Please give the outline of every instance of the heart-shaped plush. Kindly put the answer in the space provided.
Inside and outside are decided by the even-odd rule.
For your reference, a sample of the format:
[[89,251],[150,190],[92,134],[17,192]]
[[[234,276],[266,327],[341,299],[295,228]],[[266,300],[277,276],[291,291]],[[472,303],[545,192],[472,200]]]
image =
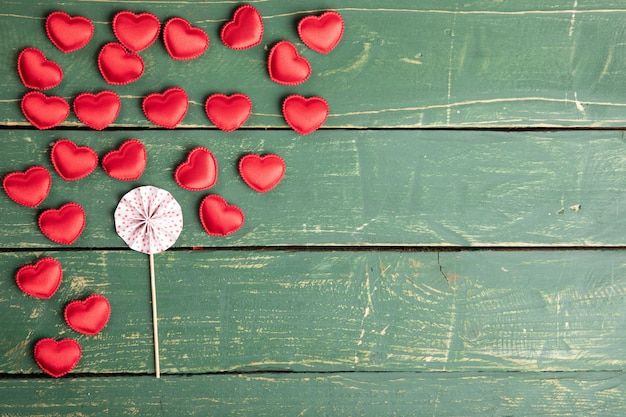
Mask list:
[[73,142],[67,139],[61,139],[56,141],[51,150],[51,160],[54,167],[60,177],[67,181],[72,181],[81,179],[89,175],[94,171],[98,164],[98,155],[94,150],[86,146],[78,146]]
[[59,341],[49,338],[39,340],[35,345],[34,350],[34,358],[39,367],[46,373],[53,377],[58,378],[70,372],[79,363],[82,353],[82,351],[79,343],[72,339],[64,339]]
[[86,216],[82,206],[76,203],[68,203],[57,209],[48,209],[40,214],[38,221],[40,229],[47,238],[59,244],[70,245],[76,241],[83,231],[86,223]]
[[277,83],[287,85],[295,85],[303,83],[310,77],[312,70],[310,63],[306,58],[300,56],[294,44],[288,41],[284,40],[277,43],[271,50],[268,59],[268,70],[270,78]]
[[22,50],[18,57],[18,73],[24,85],[28,88],[43,90],[54,88],[63,80],[63,73],[62,68],[56,62],[46,59],[45,55],[38,49],[30,47]]
[[202,201],[200,207],[200,219],[204,229],[209,235],[218,236],[227,236],[237,231],[244,224],[244,214],[240,208],[233,205],[229,205],[220,195],[208,195]]
[[22,97],[21,104],[21,108],[23,113],[26,118],[32,125],[41,130],[49,129],[58,125],[64,121],[70,113],[70,107],[67,101],[61,97],[57,96],[48,96],[39,92],[29,92]]
[[298,95],[291,95],[284,100],[283,105],[283,114],[286,121],[291,128],[302,135],[309,134],[316,130],[324,124],[329,114],[329,107],[327,102],[323,98],[315,96],[308,98]]
[[283,159],[279,156],[274,154],[270,154],[262,156],[254,154],[249,154],[240,159],[239,166],[239,171],[242,178],[249,187],[258,192],[264,193],[274,188],[283,178],[285,171],[285,164]]
[[179,165],[175,172],[175,181],[183,188],[190,191],[198,191],[210,188],[216,183],[218,173],[216,160],[210,150],[202,147],[197,147],[190,152],[185,162]]
[[344,31],[344,22],[342,16],[338,13],[334,11],[329,11],[317,16],[307,16],[301,19],[298,24],[298,33],[303,43],[313,50],[323,54],[327,54],[335,48],[342,38]]
[[149,47],[158,37],[160,29],[160,21],[153,13],[142,13],[136,14],[130,11],[120,11],[114,17],[112,21],[112,25],[115,36],[123,46],[134,52],[139,52]]
[[144,113],[149,120],[155,124],[166,128],[173,129],[182,121],[186,114],[188,109],[188,97],[185,91],[177,86],[166,90],[162,93],[153,93],[144,98],[142,105]]
[[34,208],[43,202],[49,193],[51,185],[51,176],[48,170],[41,166],[32,166],[24,172],[15,172],[7,174],[3,180],[3,187],[8,197],[18,204],[28,207]]
[[41,259],[34,264],[25,265],[18,269],[15,277],[18,287],[25,293],[33,297],[45,299],[51,298],[56,292],[62,281],[63,270],[60,263],[54,258],[47,257]]
[[141,77],[144,71],[144,61],[139,55],[127,51],[122,45],[112,42],[104,45],[98,56],[98,66],[101,73],[106,82],[113,85],[123,85],[131,83],[135,81]]
[[208,117],[215,126],[224,131],[229,132],[237,129],[245,123],[251,114],[252,108],[252,103],[248,96],[238,93],[230,96],[219,94],[214,94],[209,97],[205,104],[205,111]]
[[76,51],[88,44],[92,37],[94,32],[94,27],[92,22],[88,19],[82,16],[76,16],[72,17],[64,12],[56,11],[47,16],[45,27],[47,34],[51,42],[60,50],[65,53]]
[[96,94],[86,92],[78,95],[74,100],[73,105],[76,116],[86,125],[96,130],[102,130],[112,123],[117,117],[120,111],[121,105],[121,100],[117,93],[108,90],[104,90]]
[[209,45],[209,36],[201,29],[196,27],[192,27],[188,21],[179,17],[174,17],[165,24],[163,31],[163,35],[165,47],[169,55],[176,60],[187,60],[194,59],[200,56],[205,52]]
[[107,298],[101,295],[96,294],[88,297],[84,300],[75,300],[71,302],[65,307],[64,314],[65,319],[68,326],[77,332],[88,335],[97,335],[106,325],[110,317],[111,309],[110,304]]
[[126,181],[132,181],[138,179],[142,174],[146,166],[147,160],[147,153],[143,143],[135,139],[131,139],[124,142],[118,150],[112,150],[105,155],[102,161],[102,166],[105,172],[110,176],[115,179]]
[[243,5],[236,9],[232,20],[226,23],[223,27],[220,34],[221,39],[224,44],[231,49],[240,50],[251,48],[260,44],[263,36],[264,28],[262,18],[258,10],[254,7],[250,5]]

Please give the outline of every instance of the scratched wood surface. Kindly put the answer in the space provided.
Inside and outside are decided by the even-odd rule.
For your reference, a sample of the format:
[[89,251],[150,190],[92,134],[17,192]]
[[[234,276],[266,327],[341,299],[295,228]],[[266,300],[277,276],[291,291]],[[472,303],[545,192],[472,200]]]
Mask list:
[[[44,1],[7,0],[0,3],[0,144],[0,176],[40,164],[52,171],[53,190],[39,209],[26,209],[0,193],[0,416],[200,415],[499,416],[624,416],[625,404],[626,274],[624,226],[620,208],[626,186],[623,127],[626,123],[625,6],[616,0],[497,1],[347,0],[342,2],[251,0],[265,18],[263,45],[247,51],[230,51],[219,41],[219,31],[239,3],[227,1],[66,1],[56,6]],[[147,64],[143,78],[128,86],[107,85],[97,70],[96,56],[103,44],[114,40],[110,20],[122,9],[154,12],[162,21],[180,15],[208,32],[212,42],[203,58],[187,62],[171,61],[160,41],[141,54]],[[147,256],[128,249],[113,230],[113,209],[124,192],[146,183],[169,189],[183,206],[186,227],[174,248],[156,257],[162,378],[154,378]],[[25,121],[18,104],[26,91],[15,70],[18,53],[29,45],[38,48],[64,68],[64,82],[47,92],[71,100],[79,93],[112,89],[122,96],[122,111],[113,126],[100,133],[85,128],[73,114],[57,129],[39,132]],[[49,156],[51,144],[62,137],[93,148],[101,156],[128,138],[139,138],[148,148],[148,168],[137,182],[111,180],[101,169],[79,182],[64,182],[53,170]],[[54,244],[39,233],[35,219],[42,209],[78,201],[87,211],[87,228],[70,248]],[[314,53],[299,41],[295,27],[301,16],[337,9],[347,22],[343,42],[327,56]],[[95,37],[86,48],[66,55],[54,48],[45,36],[44,19],[53,9],[88,17],[95,23]],[[32,359],[33,344],[42,337],[75,337],[83,346],[83,357],[73,372],[58,380],[45,376]],[[269,48],[280,39],[292,40],[313,66],[313,76],[303,85],[285,88],[270,81],[265,67]],[[292,93],[323,96],[330,104],[330,116],[321,130],[303,138],[287,128],[279,111],[283,97]],[[104,294],[112,304],[112,319],[96,337],[79,336],[64,324],[62,310],[69,301],[94,293]],[[247,188],[237,173],[237,160],[248,152],[280,154],[287,163],[287,175],[276,189],[262,196]],[[15,270],[44,256],[55,256],[64,266],[64,280],[58,292],[49,300],[30,299],[14,283]],[[194,146],[207,146],[219,163],[218,185],[206,193],[185,192],[175,184],[172,172]],[[178,130],[156,129],[141,113],[141,98],[173,86],[185,88],[191,100],[188,113]],[[224,239],[204,234],[196,213],[202,196],[215,192],[243,209],[247,219],[241,231]],[[253,114],[242,130],[227,134],[214,128],[202,110],[208,94],[244,92],[253,100]]]

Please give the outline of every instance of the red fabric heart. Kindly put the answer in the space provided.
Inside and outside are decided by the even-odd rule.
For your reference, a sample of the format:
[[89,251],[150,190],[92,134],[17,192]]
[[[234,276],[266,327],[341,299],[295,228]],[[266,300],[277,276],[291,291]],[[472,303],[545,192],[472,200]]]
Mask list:
[[22,97],[21,104],[21,109],[26,118],[32,125],[41,130],[50,129],[60,124],[66,119],[70,112],[70,107],[66,100],[58,96],[48,96],[39,92],[29,92]]
[[160,29],[160,21],[153,13],[142,13],[136,14],[129,11],[120,11],[114,17],[112,21],[113,30],[116,37],[122,45],[134,52],[139,52],[149,47],[158,37]]
[[311,133],[323,125],[328,117],[329,109],[328,103],[323,98],[315,96],[308,98],[298,95],[291,95],[284,100],[283,105],[283,114],[286,121],[291,128],[302,135]]
[[174,17],[165,24],[163,32],[164,44],[169,55],[176,60],[187,60],[194,59],[200,56],[205,52],[209,45],[209,36],[201,29],[196,27],[192,27],[188,21],[179,17]]
[[105,172],[111,177],[119,180],[128,181],[137,180],[142,174],[146,166],[147,160],[147,154],[144,145],[139,141],[134,138],[123,143],[118,150],[114,150],[107,153],[102,160],[102,166]]
[[97,335],[106,325],[110,317],[111,309],[110,304],[107,298],[101,295],[96,294],[88,297],[84,300],[75,300],[71,302],[65,307],[64,314],[65,319],[68,326],[77,332],[88,335]]
[[76,203],[68,203],[57,209],[49,209],[44,211],[39,217],[38,221],[40,229],[45,236],[51,240],[59,244],[70,245],[76,241],[83,231],[86,223],[86,216],[82,206]]
[[216,184],[218,172],[217,163],[212,153],[208,149],[201,147],[197,147],[190,152],[185,162],[179,165],[175,172],[175,181],[183,188],[190,191],[198,191],[210,188]]
[[171,129],[175,128],[184,118],[188,109],[188,97],[185,91],[180,88],[176,87],[168,89],[162,93],[153,93],[144,98],[142,106],[144,113],[148,119],[156,125]]
[[225,200],[220,195],[208,195],[202,200],[200,208],[200,220],[205,230],[209,235],[218,236],[227,236],[237,231],[244,224],[244,214],[241,209],[236,206],[227,204]]
[[117,43],[111,42],[103,46],[98,56],[98,66],[101,73],[106,82],[113,85],[124,85],[134,82],[142,76],[144,71],[144,61],[139,55],[129,52],[121,45]]
[[54,88],[62,81],[63,75],[62,68],[56,62],[46,59],[45,55],[38,49],[33,47],[22,50],[18,57],[18,73],[24,85],[28,88],[43,90]]
[[58,378],[70,372],[79,363],[82,353],[82,351],[79,343],[72,339],[64,339],[59,341],[49,338],[38,340],[34,348],[34,358],[39,367],[46,373],[53,377]]
[[258,10],[254,7],[250,5],[242,5],[235,12],[232,20],[226,23],[223,27],[220,34],[221,39],[225,46],[237,50],[241,50],[251,48],[260,44],[263,36],[264,28],[262,18]]
[[304,82],[310,77],[312,69],[308,60],[304,57],[300,56],[294,44],[288,41],[284,40],[279,42],[271,49],[268,60],[268,69],[270,78],[277,83],[287,85],[296,85]]
[[60,263],[54,258],[47,257],[39,260],[33,265],[24,265],[17,271],[15,279],[18,286],[23,292],[33,297],[45,299],[51,298],[56,292],[62,281],[63,270]]
[[71,52],[80,49],[89,43],[94,33],[94,26],[90,20],[82,16],[78,16],[72,17],[64,12],[56,11],[47,16],[45,27],[47,34],[51,42],[60,50],[65,53]]
[[120,97],[113,91],[106,90],[95,94],[85,92],[78,95],[73,102],[74,111],[77,117],[86,125],[96,130],[102,130],[112,123],[117,117],[120,111],[121,105]]
[[239,166],[239,171],[242,178],[247,185],[257,192],[264,193],[274,188],[283,178],[285,171],[285,165],[284,161],[280,156],[273,154],[262,156],[254,154],[249,154],[240,159]]
[[32,166],[24,172],[15,172],[7,174],[3,180],[3,187],[8,197],[18,204],[28,207],[34,208],[43,202],[49,193],[51,185],[51,176],[48,170],[41,166]]
[[252,108],[252,103],[247,95],[237,93],[230,96],[219,94],[211,95],[207,100],[205,106],[205,111],[208,117],[215,126],[224,131],[229,132],[237,129],[245,123],[251,114]]
[[334,11],[328,11],[319,16],[307,16],[300,20],[298,24],[298,32],[303,43],[313,50],[322,54],[326,54],[333,50],[341,40],[344,30],[344,22],[342,16],[338,13]]
[[67,139],[62,139],[55,142],[51,151],[51,160],[54,167],[60,177],[67,181],[79,180],[89,175],[94,171],[98,164],[98,155],[94,150],[86,146],[79,147],[73,142]]

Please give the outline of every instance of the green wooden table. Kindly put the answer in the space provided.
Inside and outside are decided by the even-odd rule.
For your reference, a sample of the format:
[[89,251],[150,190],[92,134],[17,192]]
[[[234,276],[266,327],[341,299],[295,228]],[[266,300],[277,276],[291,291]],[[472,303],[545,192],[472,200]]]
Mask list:
[[[265,30],[262,45],[245,51],[231,51],[220,42],[219,31],[239,4],[227,1],[153,1],[149,2],[67,1],[56,6],[44,1],[6,0],[0,6],[0,123],[1,127],[0,176],[41,164],[52,172],[52,191],[39,209],[21,207],[0,192],[0,416],[200,415],[284,416],[623,416],[626,412],[626,201],[626,145],[622,128],[626,123],[626,8],[620,2],[607,0],[504,1],[348,0],[337,2],[266,0],[250,1],[264,17]],[[170,59],[161,40],[140,54],[146,63],[144,76],[127,86],[110,86],[101,77],[95,60],[102,45],[114,39],[110,22],[118,10],[151,11],[163,22],[177,15],[206,31],[212,41],[206,54],[190,62]],[[168,189],[181,204],[186,225],[174,247],[155,257],[158,293],[161,379],[155,378],[148,257],[129,249],[114,231],[113,211],[124,193],[141,184]],[[101,132],[87,128],[72,114],[56,129],[39,131],[26,121],[19,104],[26,91],[15,68],[19,52],[33,46],[63,67],[64,82],[47,93],[71,100],[80,93],[111,89],[122,97],[122,109],[114,124]],[[101,168],[85,179],[69,182],[58,177],[50,161],[51,144],[64,137],[92,148],[101,156],[131,137],[144,142],[148,153],[147,169],[138,181],[114,181]],[[328,56],[312,52],[297,38],[296,25],[303,16],[337,9],[347,24],[342,42]],[[55,9],[90,18],[96,27],[94,37],[85,48],[66,55],[51,45],[44,30],[45,17]],[[53,243],[39,232],[36,217],[43,209],[57,207],[69,201],[81,203],[88,216],[84,232],[71,247]],[[314,67],[310,79],[300,86],[282,86],[269,80],[266,68],[268,50],[281,39],[291,40]],[[330,114],[323,128],[304,137],[289,129],[281,114],[281,102],[288,94],[320,95],[330,103]],[[286,160],[287,174],[277,188],[263,195],[250,190],[238,176],[237,161],[246,153],[277,153]],[[144,96],[176,85],[189,93],[190,109],[177,130],[160,129],[145,119],[140,106]],[[52,299],[36,299],[21,293],[13,277],[20,266],[47,256],[60,260],[64,271],[63,283]],[[77,339],[84,353],[73,372],[57,380],[44,374],[33,360],[34,343],[44,337]],[[64,324],[63,307],[94,292],[107,296],[113,310],[107,327],[97,336],[81,336]],[[207,192],[189,192],[177,186],[172,172],[197,145],[211,149],[219,165],[218,184]],[[242,128],[228,134],[216,129],[204,114],[204,102],[211,93],[246,93],[253,101],[253,114]],[[247,220],[239,231],[225,238],[205,234],[197,214],[202,197],[215,192],[243,209]]]

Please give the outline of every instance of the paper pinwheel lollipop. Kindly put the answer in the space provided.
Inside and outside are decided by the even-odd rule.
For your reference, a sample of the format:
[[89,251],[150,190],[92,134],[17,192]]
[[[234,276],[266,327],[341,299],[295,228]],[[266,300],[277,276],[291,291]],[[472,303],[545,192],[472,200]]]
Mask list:
[[164,251],[173,245],[182,231],[183,223],[182,211],[180,206],[170,193],[162,189],[151,186],[142,186],[132,190],[123,196],[116,209],[114,215],[116,231],[131,249],[148,254],[150,261],[150,275],[152,302],[152,315],[153,325],[156,377],[160,379],[158,330],[154,259],[153,255]]

